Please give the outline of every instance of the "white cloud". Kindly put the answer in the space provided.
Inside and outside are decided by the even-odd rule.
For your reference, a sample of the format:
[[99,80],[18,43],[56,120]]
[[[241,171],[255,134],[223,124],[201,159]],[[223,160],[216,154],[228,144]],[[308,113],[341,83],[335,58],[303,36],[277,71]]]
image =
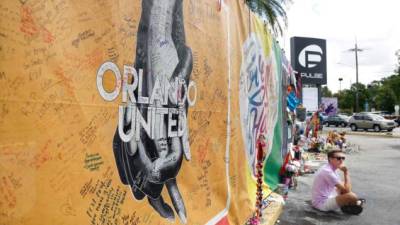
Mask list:
[[355,57],[354,53],[347,50],[354,47],[356,36],[357,38],[358,47],[365,50],[358,53],[359,59],[359,82],[366,84],[370,82],[391,74],[395,67],[396,62],[395,51],[400,48],[400,27],[396,24],[400,19],[400,14],[397,12],[400,7],[400,2],[396,0],[383,0],[379,1],[367,0],[294,0],[288,11],[289,26],[284,36],[280,41],[289,55],[290,51],[290,38],[293,36],[298,36],[322,38],[327,40],[328,87],[335,92],[339,90],[339,77],[343,77],[342,89],[350,87],[350,81],[355,83]]

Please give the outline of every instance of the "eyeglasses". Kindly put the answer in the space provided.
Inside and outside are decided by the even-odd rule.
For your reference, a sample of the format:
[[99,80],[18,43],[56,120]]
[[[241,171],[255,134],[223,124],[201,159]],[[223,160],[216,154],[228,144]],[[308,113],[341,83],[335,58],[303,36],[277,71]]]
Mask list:
[[332,157],[335,158],[338,160],[343,160],[344,162],[345,158],[346,157]]

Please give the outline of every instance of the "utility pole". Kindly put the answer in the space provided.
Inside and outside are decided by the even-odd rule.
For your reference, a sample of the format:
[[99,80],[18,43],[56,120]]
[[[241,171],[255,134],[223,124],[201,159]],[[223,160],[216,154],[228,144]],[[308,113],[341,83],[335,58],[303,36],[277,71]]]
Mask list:
[[360,52],[364,50],[365,49],[362,49],[358,48],[357,43],[357,39],[355,42],[355,48],[349,49],[349,51],[353,51],[355,52],[355,56],[356,72],[356,104],[355,111],[358,112],[359,110],[359,100],[358,83],[358,54],[359,50]]
[[338,81],[339,79],[339,95],[341,91],[341,83],[343,80],[343,78],[339,78]]

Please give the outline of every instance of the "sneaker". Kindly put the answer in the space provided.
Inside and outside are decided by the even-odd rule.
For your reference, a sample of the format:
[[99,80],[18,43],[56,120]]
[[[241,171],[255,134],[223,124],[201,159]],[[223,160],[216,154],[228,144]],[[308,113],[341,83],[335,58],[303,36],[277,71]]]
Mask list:
[[362,205],[349,205],[341,207],[342,212],[348,214],[355,215],[359,215],[363,210],[363,209]]

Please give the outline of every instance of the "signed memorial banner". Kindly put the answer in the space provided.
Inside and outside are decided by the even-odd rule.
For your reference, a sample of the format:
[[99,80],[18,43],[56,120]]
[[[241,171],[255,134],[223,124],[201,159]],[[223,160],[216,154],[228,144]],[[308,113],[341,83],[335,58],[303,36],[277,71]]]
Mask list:
[[250,12],[242,1],[188,0],[154,0],[80,1],[72,0],[36,1],[1,1],[0,6],[0,162],[0,222],[11,225],[50,224],[108,224],[112,225],[155,224],[242,224],[252,215],[255,199],[255,141],[262,132],[266,134],[267,157],[264,162],[264,189],[267,194],[277,186],[279,169],[282,162],[282,144],[283,98],[282,83],[284,76],[281,50],[263,22]]

